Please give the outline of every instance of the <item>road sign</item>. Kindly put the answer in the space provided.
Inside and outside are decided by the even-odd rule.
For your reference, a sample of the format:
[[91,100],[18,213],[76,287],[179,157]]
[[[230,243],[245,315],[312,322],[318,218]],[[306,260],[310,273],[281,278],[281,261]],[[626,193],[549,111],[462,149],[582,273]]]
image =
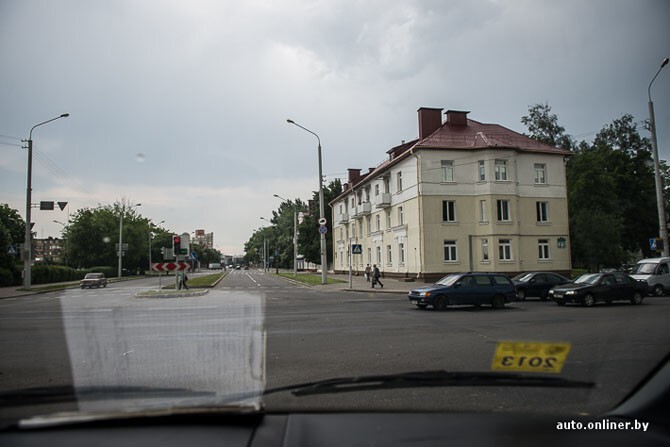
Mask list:
[[327,224],[327,220],[324,218],[320,218],[318,222],[320,224],[318,225],[325,226]]
[[327,232],[327,227],[325,226],[320,226],[319,229],[319,233],[325,235]]
[[151,263],[151,271],[157,271],[161,272],[166,271],[175,271],[190,270],[190,264],[185,262],[169,262],[165,263]]
[[654,238],[650,238],[649,241],[650,246],[650,250],[655,251],[657,250],[656,239]]
[[352,244],[351,246],[351,250],[352,254],[362,254],[362,244]]

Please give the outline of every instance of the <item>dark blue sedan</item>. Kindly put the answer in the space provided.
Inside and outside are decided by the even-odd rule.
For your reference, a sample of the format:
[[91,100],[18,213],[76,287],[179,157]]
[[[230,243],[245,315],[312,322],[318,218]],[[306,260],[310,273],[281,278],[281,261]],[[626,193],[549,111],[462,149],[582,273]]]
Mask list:
[[506,275],[491,273],[458,273],[446,276],[433,285],[413,289],[408,293],[408,298],[411,303],[422,309],[430,305],[437,311],[445,310],[450,305],[472,305],[479,306],[483,304],[490,305],[495,308],[503,308],[507,302],[516,301],[516,288],[510,279]]

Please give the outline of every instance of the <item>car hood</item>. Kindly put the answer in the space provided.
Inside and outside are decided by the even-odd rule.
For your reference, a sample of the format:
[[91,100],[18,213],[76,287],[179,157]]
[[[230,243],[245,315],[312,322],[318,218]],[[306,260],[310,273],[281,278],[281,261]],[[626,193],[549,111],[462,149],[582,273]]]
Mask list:
[[414,292],[418,293],[423,292],[433,291],[437,290],[442,289],[446,286],[437,285],[435,283],[434,285],[422,286],[423,287],[414,288],[410,291],[413,293]]
[[567,283],[559,286],[554,287],[553,289],[554,291],[569,290],[576,290],[589,288],[594,286],[590,284],[574,283]]

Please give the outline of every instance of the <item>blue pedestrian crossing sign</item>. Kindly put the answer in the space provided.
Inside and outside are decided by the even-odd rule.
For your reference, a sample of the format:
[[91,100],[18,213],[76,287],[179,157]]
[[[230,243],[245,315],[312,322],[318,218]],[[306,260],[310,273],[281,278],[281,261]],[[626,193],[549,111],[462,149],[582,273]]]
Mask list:
[[351,246],[352,254],[362,254],[362,244],[352,244]]

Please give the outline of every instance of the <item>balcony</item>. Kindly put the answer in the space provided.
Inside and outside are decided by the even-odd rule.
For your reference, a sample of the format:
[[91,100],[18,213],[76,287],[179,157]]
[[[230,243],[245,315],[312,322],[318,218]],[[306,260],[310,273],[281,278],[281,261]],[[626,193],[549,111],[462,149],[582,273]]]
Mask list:
[[358,213],[357,213],[356,217],[360,217],[370,215],[372,210],[372,207],[370,202],[367,202],[360,204],[358,208],[357,209]]
[[391,206],[391,194],[389,193],[383,193],[381,194],[380,194],[378,202],[376,204],[376,208],[387,208]]
[[343,224],[345,224],[349,222],[349,214],[347,213],[340,213],[342,214],[338,214],[335,220],[336,225]]

